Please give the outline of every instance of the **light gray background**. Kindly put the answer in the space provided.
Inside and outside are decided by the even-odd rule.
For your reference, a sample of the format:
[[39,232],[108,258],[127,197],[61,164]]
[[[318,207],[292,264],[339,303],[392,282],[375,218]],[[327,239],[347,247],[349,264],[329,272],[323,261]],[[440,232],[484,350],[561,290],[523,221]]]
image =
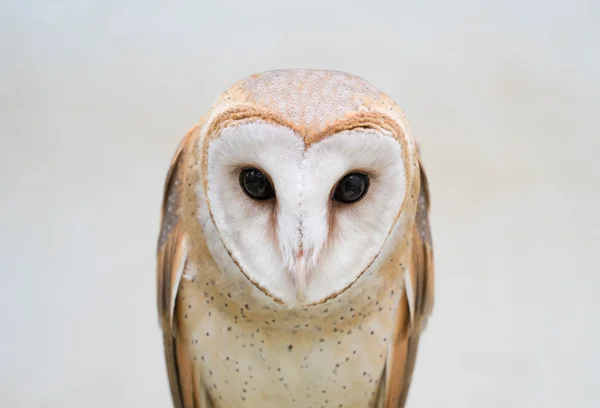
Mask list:
[[169,407],[170,401],[155,307],[155,250],[162,185],[171,156],[183,135],[225,89],[248,74],[269,69],[294,67],[338,69],[358,74],[390,94],[404,109],[420,144],[431,183],[437,274],[437,299],[434,315],[424,336],[409,403],[409,407],[600,407],[599,242],[600,177],[598,125],[600,78],[600,2],[498,1],[375,2],[283,1],[241,2],[236,6],[204,1],[9,1],[0,5],[0,407]]

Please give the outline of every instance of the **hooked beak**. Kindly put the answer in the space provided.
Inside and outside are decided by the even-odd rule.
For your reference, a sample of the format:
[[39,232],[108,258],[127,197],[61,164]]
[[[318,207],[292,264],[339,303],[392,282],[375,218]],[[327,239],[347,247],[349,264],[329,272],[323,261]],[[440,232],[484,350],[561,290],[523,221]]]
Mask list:
[[303,249],[300,249],[296,255],[295,260],[295,264],[291,271],[293,284],[294,284],[297,299],[301,302],[305,301],[307,283],[309,276],[309,270],[306,257],[305,257]]

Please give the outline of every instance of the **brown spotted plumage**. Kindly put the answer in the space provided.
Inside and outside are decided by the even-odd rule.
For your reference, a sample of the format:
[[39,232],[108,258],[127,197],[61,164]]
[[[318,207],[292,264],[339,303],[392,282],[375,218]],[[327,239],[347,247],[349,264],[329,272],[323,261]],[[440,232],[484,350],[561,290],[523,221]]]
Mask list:
[[[256,74],[238,83],[220,97],[209,114],[188,132],[175,154],[165,183],[157,261],[158,308],[173,402],[176,408],[294,407],[403,407],[406,401],[420,337],[432,309],[434,287],[433,252],[428,220],[430,203],[427,180],[415,143],[401,109],[387,96],[357,76],[333,71],[285,70]],[[341,134],[357,134],[365,140],[380,138],[384,146],[398,146],[399,180],[393,182],[404,188],[402,197],[395,197],[400,206],[387,209],[392,224],[377,226],[380,238],[365,238],[365,251],[375,251],[353,264],[357,269],[325,279],[320,268],[348,238],[336,219],[328,219],[336,211],[352,211],[334,202],[326,204],[326,243],[316,249],[310,246],[309,215],[298,215],[300,232],[293,258],[278,277],[256,269],[256,265],[264,260],[266,270],[277,250],[248,254],[237,240],[244,231],[235,230],[241,221],[220,209],[220,194],[237,194],[237,179],[227,184],[212,174],[218,163],[219,152],[216,142],[229,137],[227,131],[255,123],[298,138],[304,150],[300,162],[310,150]],[[240,195],[239,211],[244,214],[258,214],[254,224],[266,229],[257,236],[284,252],[285,226],[281,227],[283,193],[270,201],[255,203]],[[374,195],[386,192],[376,184],[385,177],[373,170],[371,186]],[[237,177],[239,169],[253,163],[227,168],[220,177]],[[365,222],[356,212],[345,216],[362,229]],[[370,196],[365,196],[361,209],[368,212]],[[264,224],[255,224],[263,211],[267,214]],[[314,251],[320,251],[311,262],[304,260]],[[277,170],[270,175],[279,187]],[[306,194],[301,180],[297,191]],[[305,274],[294,272],[307,265]]]

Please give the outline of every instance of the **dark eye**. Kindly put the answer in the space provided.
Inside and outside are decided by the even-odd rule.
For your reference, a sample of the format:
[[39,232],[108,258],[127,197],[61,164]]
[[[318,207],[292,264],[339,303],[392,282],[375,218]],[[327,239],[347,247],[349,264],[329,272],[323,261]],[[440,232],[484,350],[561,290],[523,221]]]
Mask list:
[[276,196],[272,185],[267,176],[261,171],[255,168],[248,168],[243,170],[242,170],[239,176],[239,183],[245,193],[251,198],[257,200],[266,200]]
[[370,184],[368,175],[354,172],[346,175],[338,182],[333,195],[333,200],[348,204],[356,202],[365,196],[368,190]]

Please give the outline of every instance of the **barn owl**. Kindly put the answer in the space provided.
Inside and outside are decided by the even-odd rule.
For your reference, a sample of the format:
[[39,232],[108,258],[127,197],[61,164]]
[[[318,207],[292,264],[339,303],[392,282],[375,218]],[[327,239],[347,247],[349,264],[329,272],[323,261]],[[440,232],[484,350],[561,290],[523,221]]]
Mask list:
[[172,398],[176,408],[374,407],[395,408],[404,406],[413,372],[419,339],[432,309],[434,282],[433,255],[429,223],[429,197],[427,181],[416,144],[402,111],[390,98],[363,79],[344,72],[316,70],[281,70],[259,73],[242,80],[221,95],[209,111],[184,137],[171,163],[165,184],[157,259],[158,308]]

